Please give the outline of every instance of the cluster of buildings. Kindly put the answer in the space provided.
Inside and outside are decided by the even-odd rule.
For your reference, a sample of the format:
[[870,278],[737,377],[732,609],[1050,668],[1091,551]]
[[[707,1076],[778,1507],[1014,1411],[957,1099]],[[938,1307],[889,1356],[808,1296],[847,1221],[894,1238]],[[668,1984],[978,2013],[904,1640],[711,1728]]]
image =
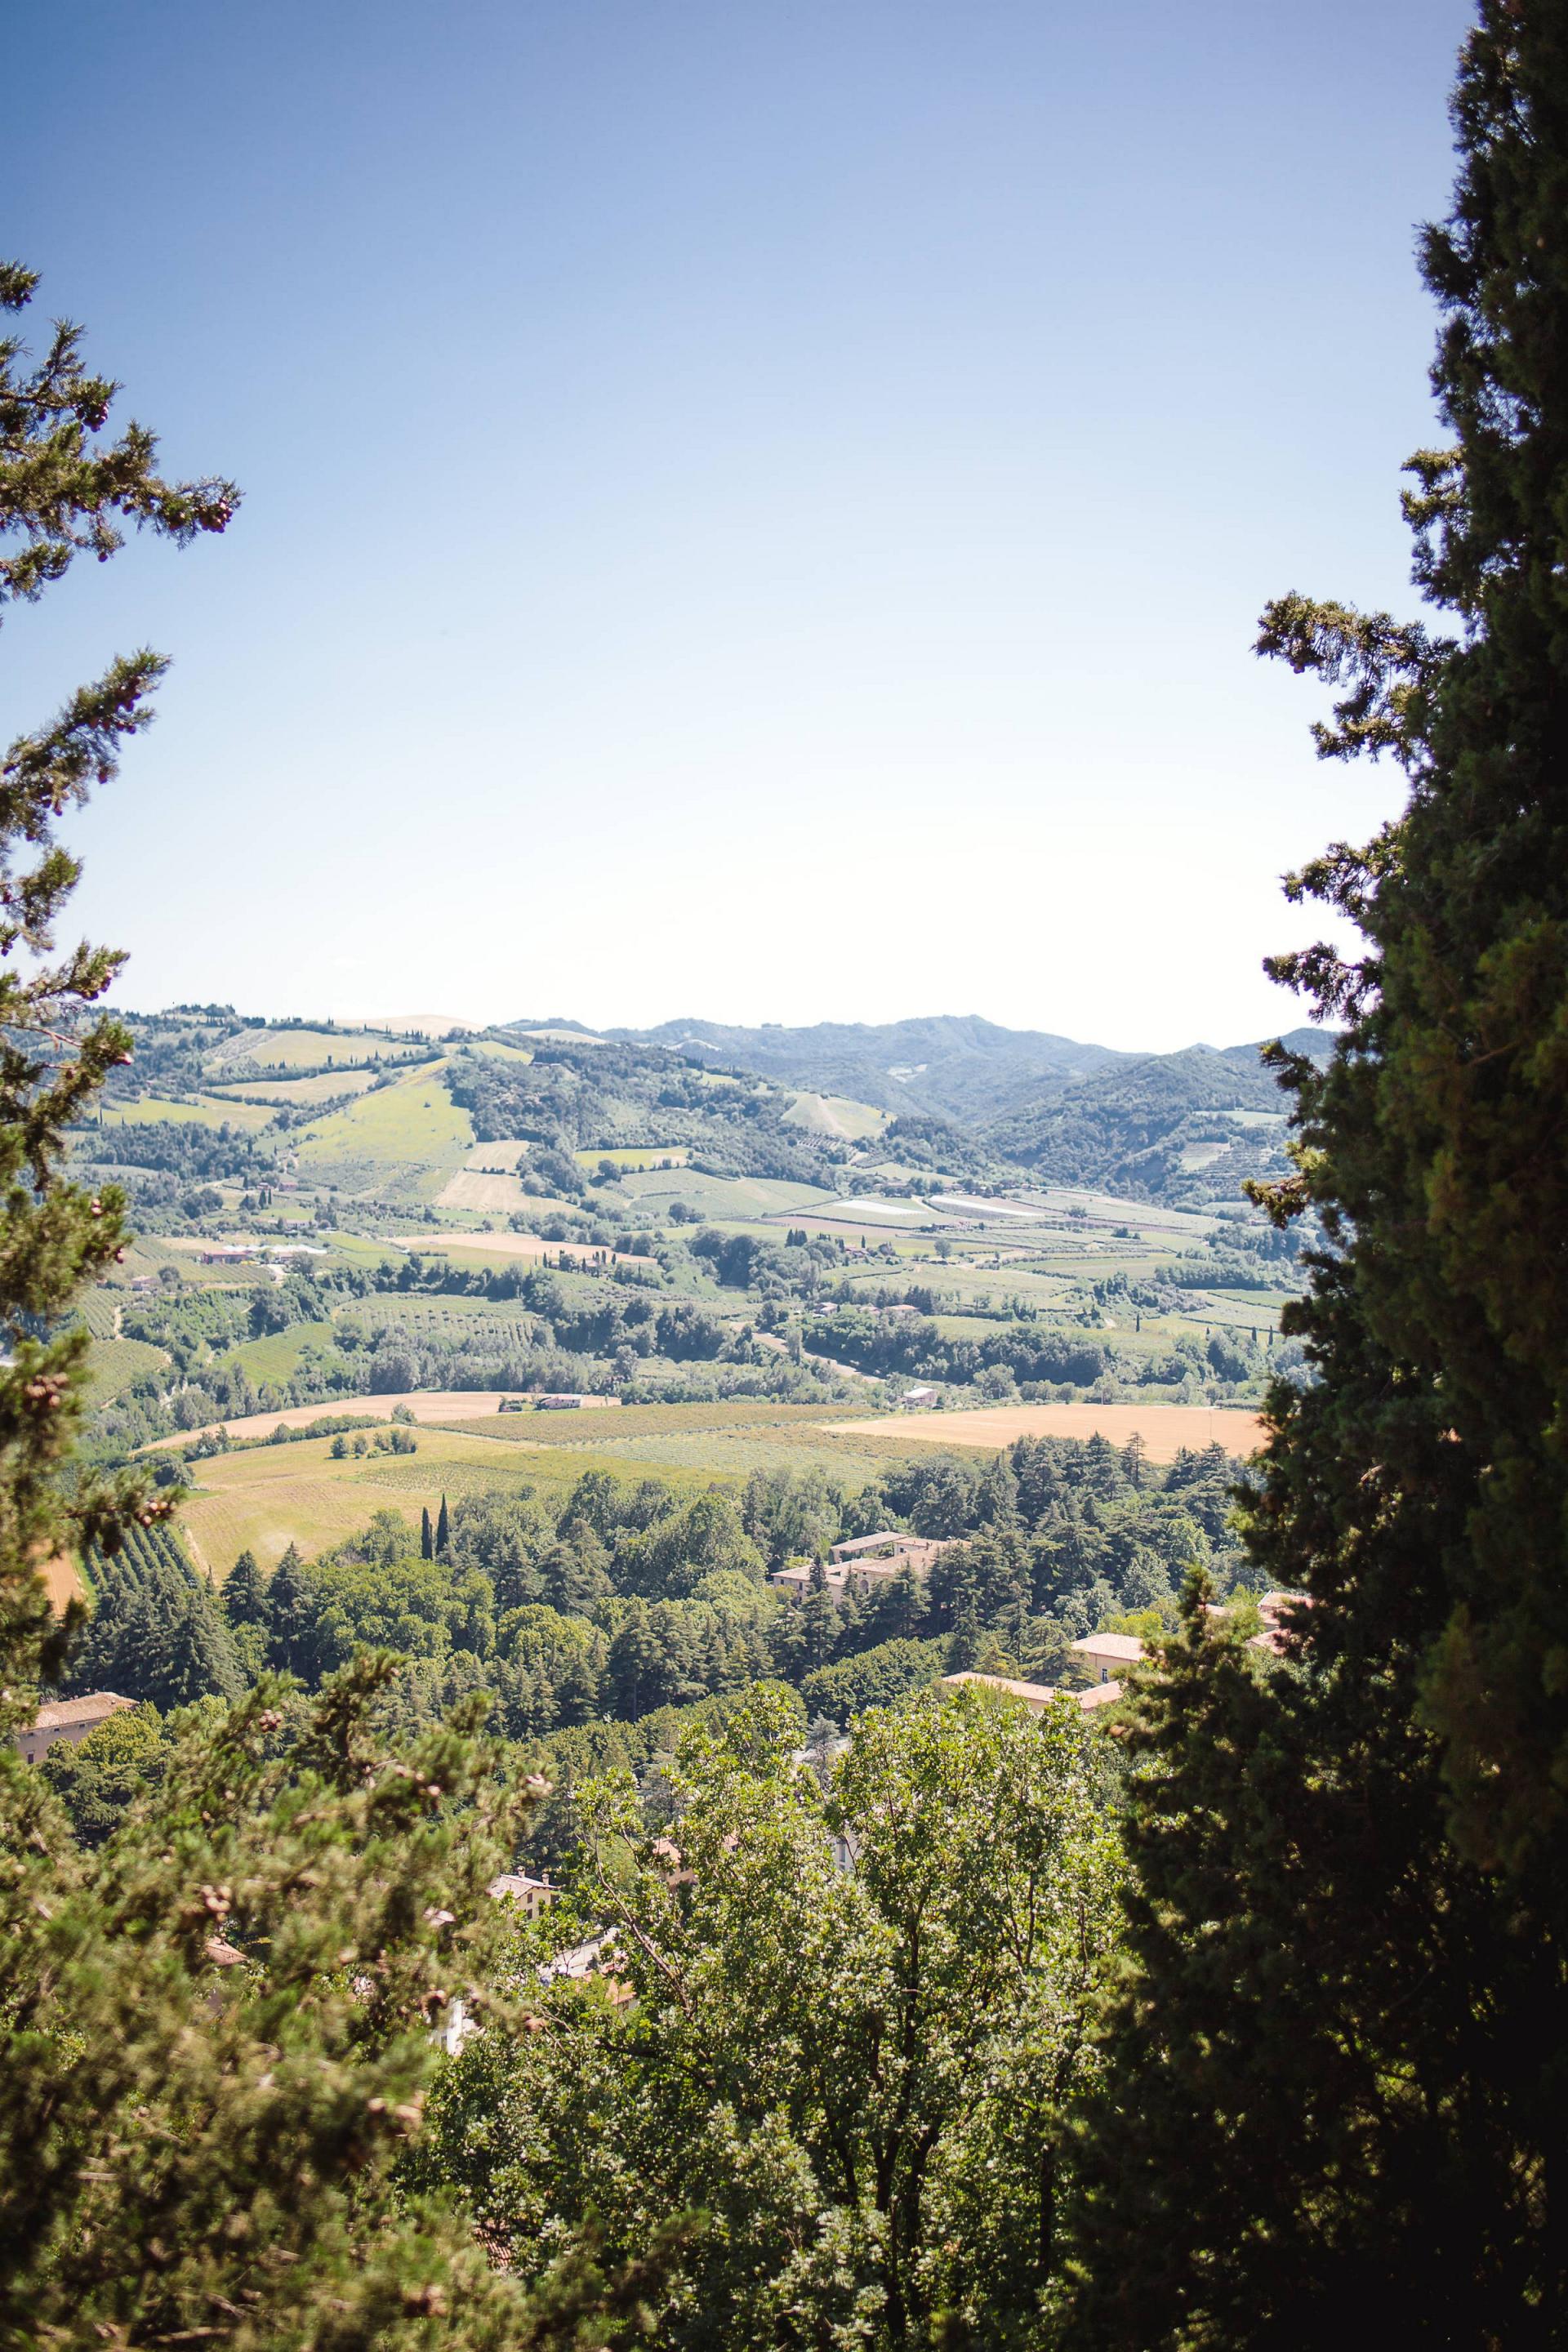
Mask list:
[[1088,1669],[1094,1678],[1086,1685],[1069,1686],[1043,1684],[974,1671],[962,1672],[943,1677],[941,1686],[955,1688],[973,1685],[993,1689],[1022,1700],[1032,1714],[1038,1715],[1058,1696],[1070,1696],[1086,1714],[1116,1702],[1123,1694],[1123,1675],[1145,1655],[1142,1643],[1133,1636],[1098,1633],[1071,1643],[1068,1654]]
[[[873,1589],[908,1570],[924,1578],[936,1556],[957,1539],[925,1538],[890,1530],[885,1530],[832,1545],[823,1573],[828,1591],[838,1600],[852,1589],[862,1599]],[[806,1562],[772,1572],[769,1582],[784,1597],[798,1603],[811,1587],[816,1568]]]

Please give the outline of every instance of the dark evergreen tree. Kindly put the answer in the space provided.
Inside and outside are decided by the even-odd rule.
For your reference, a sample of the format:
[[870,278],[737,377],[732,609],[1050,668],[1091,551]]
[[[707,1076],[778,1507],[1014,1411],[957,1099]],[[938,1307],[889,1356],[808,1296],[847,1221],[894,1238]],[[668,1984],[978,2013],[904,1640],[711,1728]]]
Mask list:
[[1297,1099],[1298,1174],[1268,1201],[1279,1221],[1309,1208],[1321,1223],[1307,1298],[1289,1314],[1315,1378],[1275,1388],[1248,1546],[1267,1580],[1303,1591],[1282,1670],[1264,1678],[1189,1598],[1185,1628],[1134,1725],[1132,1961],[1086,2155],[1075,2346],[1314,2346],[1384,2321],[1408,2345],[1543,2347],[1568,2339],[1568,1271],[1562,1250],[1568,1178],[1562,1109],[1568,1073],[1568,8],[1562,0],[1484,0],[1462,58],[1454,115],[1462,163],[1451,220],[1425,236],[1424,272],[1446,315],[1433,379],[1455,446],[1412,460],[1417,583],[1457,620],[1453,635],[1290,595],[1267,614],[1261,646],[1342,689],[1317,740],[1324,757],[1389,751],[1410,779],[1405,814],[1362,851],[1339,844],[1293,884],[1361,926],[1366,950],[1351,962],[1321,945],[1276,966],[1345,1030],[1327,1067],[1276,1055]]
[[447,1498],[444,1493],[441,1497],[435,1538],[435,1556],[444,1558],[447,1555],[450,1534],[450,1526]]
[[[121,744],[149,723],[149,696],[166,665],[147,649],[116,661],[35,733],[16,738],[0,759],[0,1189],[6,1244],[0,1264],[0,1423],[5,1454],[0,1490],[0,1623],[6,1707],[26,1708],[26,1685],[58,1669],[70,1628],[54,1623],[37,1567],[51,1555],[167,1516],[174,1500],[137,1479],[115,1492],[81,1475],[68,1483],[58,1475],[80,1424],[89,1339],[80,1321],[66,1319],[81,1289],[117,1258],[125,1240],[123,1192],[110,1185],[90,1195],[64,1178],[68,1128],[83,1115],[110,1068],[129,1059],[132,1039],[121,1023],[93,1014],[124,958],[84,944],[54,962],[54,929],[80,870],[55,837],[59,816],[116,774]],[[181,542],[226,525],[237,495],[227,482],[168,482],[155,471],[155,440],[136,424],[114,440],[101,438],[117,386],[84,364],[79,329],[57,323],[37,366],[16,336],[0,337],[0,605],[37,600],[83,552],[110,558],[128,522]],[[0,311],[18,313],[31,301],[37,278],[16,264],[0,264]]]
[[808,1587],[798,1606],[803,1664],[809,1670],[826,1665],[834,1654],[839,1634],[839,1612],[821,1561],[813,1562]]
[[662,1657],[651,1628],[647,1605],[638,1599],[631,1601],[611,1643],[606,1659],[605,1696],[612,1714],[620,1719],[632,1720],[649,1711],[655,1702]]
[[230,1633],[202,1585],[193,1583],[169,1605],[162,1594],[143,1597],[126,1626],[123,1648],[125,1696],[150,1702],[164,1712],[207,1696],[237,1697],[245,1685]]
[[589,1723],[600,1711],[600,1680],[593,1660],[586,1653],[577,1653],[571,1658],[555,1686],[553,1696],[558,1719],[567,1726]]
[[421,1557],[428,1561],[435,1557],[434,1538],[430,1516],[427,1507],[422,1507],[421,1520]]
[[231,1626],[265,1624],[268,1617],[266,1585],[254,1555],[248,1549],[242,1551],[222,1590],[221,1601],[224,1613]]
[[268,1582],[268,1641],[265,1662],[268,1668],[310,1678],[316,1664],[315,1613],[306,1567],[296,1545],[289,1543]]

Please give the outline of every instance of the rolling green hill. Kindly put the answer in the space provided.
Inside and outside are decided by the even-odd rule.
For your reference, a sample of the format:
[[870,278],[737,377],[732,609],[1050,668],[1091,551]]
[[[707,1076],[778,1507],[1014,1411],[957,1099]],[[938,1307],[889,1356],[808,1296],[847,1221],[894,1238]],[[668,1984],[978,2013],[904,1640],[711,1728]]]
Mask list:
[[[1254,1043],[1218,1050],[1203,1045],[1168,1055],[1135,1055],[966,1016],[865,1025],[743,1029],[698,1020],[668,1023],[656,1031],[611,1034],[665,1042],[711,1065],[745,1066],[814,1091],[801,1100],[847,1094],[895,1113],[879,1139],[883,1160],[910,1169],[937,1168],[973,1180],[994,1169],[1021,1168],[1051,1184],[1084,1184],[1149,1200],[1179,1202],[1235,1196],[1244,1179],[1281,1170],[1282,1101]],[[1322,1033],[1302,1028],[1288,1040],[1298,1051],[1326,1052]]]
[[[554,1201],[580,1213],[742,1215],[740,1186],[789,1185],[798,1204],[839,1193],[1005,1186],[1022,1178],[1185,1206],[1237,1197],[1244,1180],[1282,1168],[1282,1101],[1254,1045],[1137,1056],[967,1017],[790,1030],[671,1022],[657,1032],[592,1034],[562,1018],[430,1041],[399,1031],[254,1022],[219,1007],[132,1018],[137,1057],[114,1081],[81,1157],[130,1186],[153,1230],[174,1231],[284,1190],[458,1221],[542,1218]],[[1291,1042],[1323,1050],[1318,1033],[1300,1031]]]

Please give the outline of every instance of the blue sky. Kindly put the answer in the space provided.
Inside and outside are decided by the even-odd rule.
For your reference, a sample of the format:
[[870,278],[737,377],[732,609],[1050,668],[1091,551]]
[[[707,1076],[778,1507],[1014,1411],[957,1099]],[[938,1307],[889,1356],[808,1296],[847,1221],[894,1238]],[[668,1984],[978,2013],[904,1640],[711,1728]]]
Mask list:
[[1444,208],[1453,167],[1444,100],[1468,12],[1457,0],[1321,0],[1309,10],[1239,0],[272,0],[264,7],[89,0],[13,22],[5,173],[8,248],[47,274],[38,308],[79,317],[176,470],[229,472],[247,492],[232,531],[184,555],[147,542],[5,621],[0,728],[28,726],[113,650],[148,640],[174,657],[159,722],[72,837],[88,860],[81,925],[133,950],[126,1002],[225,999],[262,1011],[806,1021],[965,1011],[1126,1046],[1232,1042],[1294,1021],[1258,961],[1318,927],[1282,906],[1277,877],[1330,837],[1369,831],[1397,798],[1393,775],[1317,767],[1306,736],[1315,692],[1248,652],[1260,604],[1286,587],[1407,604],[1398,464],[1434,431],[1426,379],[1435,320],[1411,261],[1413,223]]

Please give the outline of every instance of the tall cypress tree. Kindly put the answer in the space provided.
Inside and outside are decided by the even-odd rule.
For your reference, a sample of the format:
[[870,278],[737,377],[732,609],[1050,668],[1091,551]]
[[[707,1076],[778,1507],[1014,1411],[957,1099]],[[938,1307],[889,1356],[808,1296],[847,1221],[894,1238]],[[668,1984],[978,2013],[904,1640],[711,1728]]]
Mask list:
[[1461,163],[1452,216],[1423,237],[1423,272],[1445,315],[1432,378],[1453,445],[1411,460],[1415,578],[1451,631],[1288,595],[1267,612],[1260,647],[1341,689],[1317,740],[1324,758],[1390,754],[1410,780],[1404,815],[1362,850],[1338,844],[1289,886],[1359,925],[1365,949],[1351,961],[1321,945],[1273,967],[1344,1029],[1327,1067],[1275,1054],[1296,1100],[1297,1175],[1266,1199],[1277,1221],[1310,1209],[1322,1225],[1306,1299],[1289,1314],[1316,1379],[1275,1388],[1248,1542],[1268,1579],[1306,1591],[1284,1667],[1265,1683],[1190,1596],[1184,1627],[1133,1727],[1131,1968],[1111,2035],[1106,2094],[1086,2138],[1074,2341],[1089,2346],[1305,2345],[1395,2308],[1405,2343],[1559,2344],[1568,2327],[1568,1316],[1563,1100],[1568,1081],[1568,8],[1563,0],[1485,0],[1463,53],[1453,112]]
[[422,1507],[421,1522],[421,1558],[428,1561],[434,1558],[434,1539],[430,1514],[427,1507]]
[[437,1556],[446,1558],[448,1548],[450,1528],[447,1497],[444,1493],[441,1497],[435,1538],[435,1551]]

